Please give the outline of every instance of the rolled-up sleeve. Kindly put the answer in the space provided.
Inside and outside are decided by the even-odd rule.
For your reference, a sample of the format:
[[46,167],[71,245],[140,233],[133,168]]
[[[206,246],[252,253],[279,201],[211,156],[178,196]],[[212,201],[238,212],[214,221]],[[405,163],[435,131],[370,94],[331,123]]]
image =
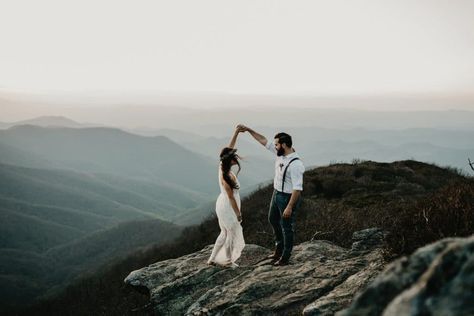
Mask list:
[[271,138],[267,138],[267,144],[265,146],[268,150],[274,154],[277,154],[277,150],[275,148],[274,142],[269,139]]
[[302,191],[303,189],[303,175],[305,171],[305,167],[301,161],[296,161],[299,163],[295,163],[290,165],[291,169],[291,180],[293,188],[291,189]]

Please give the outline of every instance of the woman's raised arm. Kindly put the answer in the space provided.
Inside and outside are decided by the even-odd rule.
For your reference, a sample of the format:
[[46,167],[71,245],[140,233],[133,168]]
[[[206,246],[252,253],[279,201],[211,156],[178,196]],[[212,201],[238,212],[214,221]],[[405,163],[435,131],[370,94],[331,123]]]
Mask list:
[[235,129],[232,137],[228,146],[230,148],[234,148],[237,140],[238,135],[240,132],[244,132],[244,130],[240,125],[235,128]]

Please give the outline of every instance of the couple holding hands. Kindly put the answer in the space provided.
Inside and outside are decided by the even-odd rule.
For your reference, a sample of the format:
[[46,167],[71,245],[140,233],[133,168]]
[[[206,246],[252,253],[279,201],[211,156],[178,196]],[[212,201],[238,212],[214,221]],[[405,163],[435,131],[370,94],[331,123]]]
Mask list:
[[298,155],[293,148],[291,136],[285,133],[276,134],[272,142],[262,135],[247,126],[238,124],[228,146],[221,150],[218,177],[221,192],[216,201],[216,212],[221,231],[214,245],[208,264],[234,267],[238,266],[235,262],[240,256],[245,244],[241,223],[242,219],[241,208],[241,202],[239,193],[240,185],[236,174],[231,170],[232,166],[237,165],[240,172],[239,158],[235,144],[239,133],[248,132],[253,138],[276,156],[275,163],[275,172],[273,184],[274,190],[270,203],[268,218],[274,232],[275,242],[274,252],[267,257],[276,266],[283,266],[288,264],[293,246],[294,230],[293,226],[295,215],[301,203],[301,192],[303,188],[303,176],[305,168]]

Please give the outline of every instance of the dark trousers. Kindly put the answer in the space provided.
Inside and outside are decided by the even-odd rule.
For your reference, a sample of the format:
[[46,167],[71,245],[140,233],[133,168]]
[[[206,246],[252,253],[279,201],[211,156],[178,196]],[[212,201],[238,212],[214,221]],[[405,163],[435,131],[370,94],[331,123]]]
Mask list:
[[291,198],[291,194],[279,192],[275,190],[273,193],[270,205],[268,217],[269,221],[272,226],[274,231],[276,251],[282,254],[282,258],[286,260],[290,258],[293,246],[294,236],[294,223],[295,215],[301,203],[301,196],[294,205],[290,218],[283,218],[283,213]]

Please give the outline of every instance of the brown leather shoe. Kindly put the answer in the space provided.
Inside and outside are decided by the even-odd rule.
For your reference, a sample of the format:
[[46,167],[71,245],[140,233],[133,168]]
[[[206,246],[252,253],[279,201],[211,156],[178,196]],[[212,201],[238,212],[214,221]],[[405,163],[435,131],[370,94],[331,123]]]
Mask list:
[[271,259],[277,261],[275,260],[279,260],[282,254],[282,253],[276,250],[275,249],[274,253],[266,257],[266,259]]
[[289,264],[289,259],[288,259],[281,258],[272,265],[276,266],[285,266]]

